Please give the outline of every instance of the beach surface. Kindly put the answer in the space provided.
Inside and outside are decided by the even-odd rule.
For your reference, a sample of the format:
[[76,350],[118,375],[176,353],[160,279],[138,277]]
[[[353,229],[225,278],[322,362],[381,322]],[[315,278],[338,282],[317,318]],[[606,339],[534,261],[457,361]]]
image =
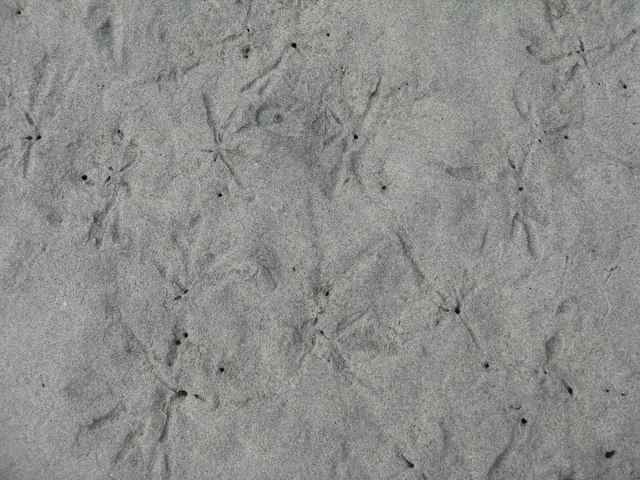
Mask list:
[[633,0],[408,0],[388,1],[264,0],[0,0],[0,480],[194,479],[290,480],[639,480],[640,472],[640,3]]

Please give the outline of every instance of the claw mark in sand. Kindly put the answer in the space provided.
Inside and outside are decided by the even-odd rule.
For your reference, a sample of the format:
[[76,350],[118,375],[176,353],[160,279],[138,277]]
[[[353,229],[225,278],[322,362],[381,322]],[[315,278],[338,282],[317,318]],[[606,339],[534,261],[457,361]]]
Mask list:
[[511,226],[511,230],[510,234],[513,236],[518,225],[522,227],[523,232],[525,236],[527,251],[532,257],[537,258],[537,253],[535,245],[534,237],[532,228],[529,222],[518,212],[517,212],[512,219]]
[[224,124],[220,126],[217,125],[213,109],[213,105],[209,96],[203,92],[202,99],[205,111],[206,119],[207,124],[212,132],[214,143],[214,149],[207,149],[206,152],[214,154],[214,161],[220,159],[230,173],[232,178],[238,186],[243,187],[243,184],[236,173],[234,167],[226,157],[230,154],[235,154],[239,153],[237,150],[228,148],[224,146],[223,130],[228,127],[230,121],[236,112],[236,109],[231,113]]
[[21,158],[22,172],[23,178],[27,178],[30,171],[31,161],[31,152],[34,144],[42,138],[38,128],[35,124],[32,118],[28,112],[24,112],[26,119],[30,126],[34,128],[35,132],[35,135],[30,135],[24,138],[26,142],[26,148]]
[[113,420],[115,420],[120,417],[125,410],[124,404],[120,403],[114,407],[106,413],[93,419],[90,423],[84,426],[81,426],[76,434],[75,442],[76,446],[80,444],[80,440],[83,436],[104,426]]
[[134,446],[135,438],[142,433],[138,430],[131,430],[125,437],[121,445],[112,462],[113,467],[114,466],[121,462],[121,461]]
[[399,232],[396,232],[396,236],[398,239],[404,256],[406,257],[410,264],[415,276],[417,279],[419,286],[422,286],[425,280],[425,276],[418,265],[412,253],[411,248],[404,240]]
[[603,283],[607,282],[613,273],[615,271],[620,268],[618,265],[614,265],[616,266],[610,268],[606,277]]
[[114,203],[113,201],[109,201],[103,209],[93,214],[92,223],[88,232],[87,241],[93,243],[97,249],[101,247],[105,231],[106,231],[106,219]]
[[240,91],[242,93],[248,90],[254,86],[258,82],[267,76],[271,72],[277,69],[282,61],[284,54],[284,50],[275,61],[261,73],[256,77],[241,88]]
[[207,94],[203,93],[202,98],[203,104],[205,109],[206,121],[213,134],[214,142],[217,148],[222,142],[222,137],[216,126],[211,100]]
[[509,453],[512,447],[514,440],[515,434],[513,430],[506,446],[502,450],[495,458],[487,473],[486,478],[488,480],[492,480],[500,468],[504,460]]
[[164,466],[163,475],[163,480],[167,480],[171,478],[171,471],[170,467],[169,458],[167,454],[164,454],[164,459],[163,468]]
[[405,462],[408,468],[414,468],[415,465],[402,454],[399,454],[400,458]]

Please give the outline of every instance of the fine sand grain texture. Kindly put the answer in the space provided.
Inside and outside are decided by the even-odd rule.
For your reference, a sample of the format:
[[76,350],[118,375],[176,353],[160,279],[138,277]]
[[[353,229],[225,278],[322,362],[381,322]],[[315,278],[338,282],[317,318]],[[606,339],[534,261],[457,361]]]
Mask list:
[[638,480],[640,469],[640,2],[631,0],[0,0],[0,479],[319,480]]

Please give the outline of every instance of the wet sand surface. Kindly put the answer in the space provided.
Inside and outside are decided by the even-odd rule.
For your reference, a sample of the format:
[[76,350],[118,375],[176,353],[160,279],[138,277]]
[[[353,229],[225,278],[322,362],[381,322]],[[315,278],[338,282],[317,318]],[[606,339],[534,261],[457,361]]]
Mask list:
[[0,479],[229,479],[534,480],[640,479],[640,237],[640,3],[628,0],[231,1],[2,0],[0,6]]

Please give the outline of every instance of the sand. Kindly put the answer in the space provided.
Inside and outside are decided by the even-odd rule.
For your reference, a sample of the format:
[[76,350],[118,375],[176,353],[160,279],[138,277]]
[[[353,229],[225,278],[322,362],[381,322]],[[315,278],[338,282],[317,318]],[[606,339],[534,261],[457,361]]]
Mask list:
[[519,480],[640,479],[640,239],[640,70],[640,3],[633,0],[404,0],[400,1],[222,0],[3,0],[0,5],[0,479],[276,479]]

